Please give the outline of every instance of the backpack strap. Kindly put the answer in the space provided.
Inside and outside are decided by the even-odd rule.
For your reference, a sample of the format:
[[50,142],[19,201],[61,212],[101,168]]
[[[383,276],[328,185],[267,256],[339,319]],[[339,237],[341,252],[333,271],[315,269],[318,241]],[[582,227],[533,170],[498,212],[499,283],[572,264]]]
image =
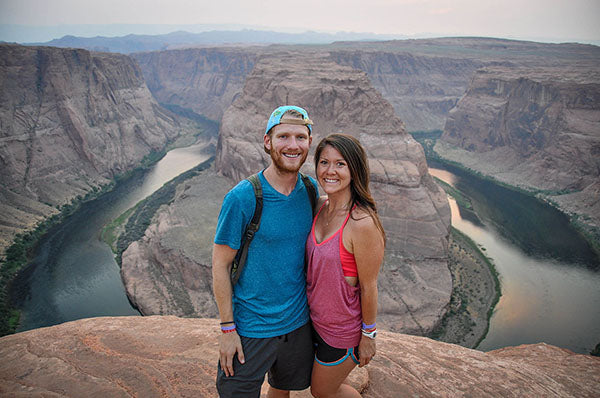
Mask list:
[[312,212],[313,217],[314,217],[316,209],[317,203],[317,193],[315,187],[310,180],[308,176],[300,172],[301,178],[306,188],[307,193],[311,204]]
[[240,276],[246,261],[249,246],[255,234],[259,228],[262,212],[263,204],[262,187],[259,179],[258,174],[253,174],[246,179],[252,184],[254,191],[256,201],[254,214],[252,220],[248,225],[242,238],[242,244],[240,248],[237,252],[231,267],[231,282],[233,287],[236,284]]
[[[236,284],[240,276],[246,261],[249,246],[259,228],[262,212],[263,204],[262,187],[257,173],[245,178],[252,184],[254,191],[256,201],[254,215],[247,227],[242,238],[242,243],[240,248],[237,252],[231,267],[231,283],[233,287]],[[301,177],[306,189],[311,205],[313,217],[314,216],[317,204],[317,196],[316,189],[306,174],[300,173]]]

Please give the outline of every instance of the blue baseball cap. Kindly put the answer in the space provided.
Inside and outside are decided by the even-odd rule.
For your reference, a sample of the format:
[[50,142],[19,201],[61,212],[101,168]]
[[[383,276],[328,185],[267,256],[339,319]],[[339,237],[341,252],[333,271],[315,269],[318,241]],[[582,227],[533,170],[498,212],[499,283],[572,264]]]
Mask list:
[[[300,107],[287,105],[289,106],[281,106],[275,109],[272,113],[270,117],[265,131],[265,136],[275,126],[281,124],[287,124],[304,125],[308,127],[310,133],[312,133],[312,126],[313,122],[309,118],[307,111]],[[287,117],[282,120],[282,116],[289,110],[294,110],[298,112],[302,115],[302,119],[292,118],[287,118]]]

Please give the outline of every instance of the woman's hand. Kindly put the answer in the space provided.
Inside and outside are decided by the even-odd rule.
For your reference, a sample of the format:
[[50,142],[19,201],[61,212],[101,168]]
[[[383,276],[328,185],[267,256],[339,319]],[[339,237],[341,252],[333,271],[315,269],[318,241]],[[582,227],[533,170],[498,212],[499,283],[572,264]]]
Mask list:
[[362,367],[368,364],[374,356],[376,352],[376,343],[375,339],[372,339],[363,335],[362,334],[358,349],[359,353],[359,358],[360,360],[359,367]]

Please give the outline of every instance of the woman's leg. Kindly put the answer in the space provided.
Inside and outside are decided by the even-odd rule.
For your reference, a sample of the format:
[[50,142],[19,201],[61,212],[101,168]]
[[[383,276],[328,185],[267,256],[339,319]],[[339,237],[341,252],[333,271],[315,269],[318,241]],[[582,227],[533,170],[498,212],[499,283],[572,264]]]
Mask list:
[[349,355],[345,361],[340,364],[332,366],[326,366],[321,364],[315,360],[313,366],[311,384],[311,394],[317,398],[360,398],[361,396],[357,390],[348,385],[343,383],[356,364]]

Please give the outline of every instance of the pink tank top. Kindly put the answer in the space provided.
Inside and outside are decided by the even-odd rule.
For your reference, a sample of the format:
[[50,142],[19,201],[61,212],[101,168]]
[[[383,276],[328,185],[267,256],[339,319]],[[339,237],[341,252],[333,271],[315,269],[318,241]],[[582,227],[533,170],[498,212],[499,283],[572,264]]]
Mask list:
[[315,230],[315,224],[322,207],[317,214],[307,241],[306,250],[306,255],[308,263],[307,274],[307,294],[312,322],[316,330],[326,343],[334,347],[346,349],[356,346],[360,343],[362,318],[359,285],[352,287],[346,281],[343,274],[340,249],[342,245],[342,233],[349,217],[347,216],[341,228],[332,236],[320,243],[316,243]]

